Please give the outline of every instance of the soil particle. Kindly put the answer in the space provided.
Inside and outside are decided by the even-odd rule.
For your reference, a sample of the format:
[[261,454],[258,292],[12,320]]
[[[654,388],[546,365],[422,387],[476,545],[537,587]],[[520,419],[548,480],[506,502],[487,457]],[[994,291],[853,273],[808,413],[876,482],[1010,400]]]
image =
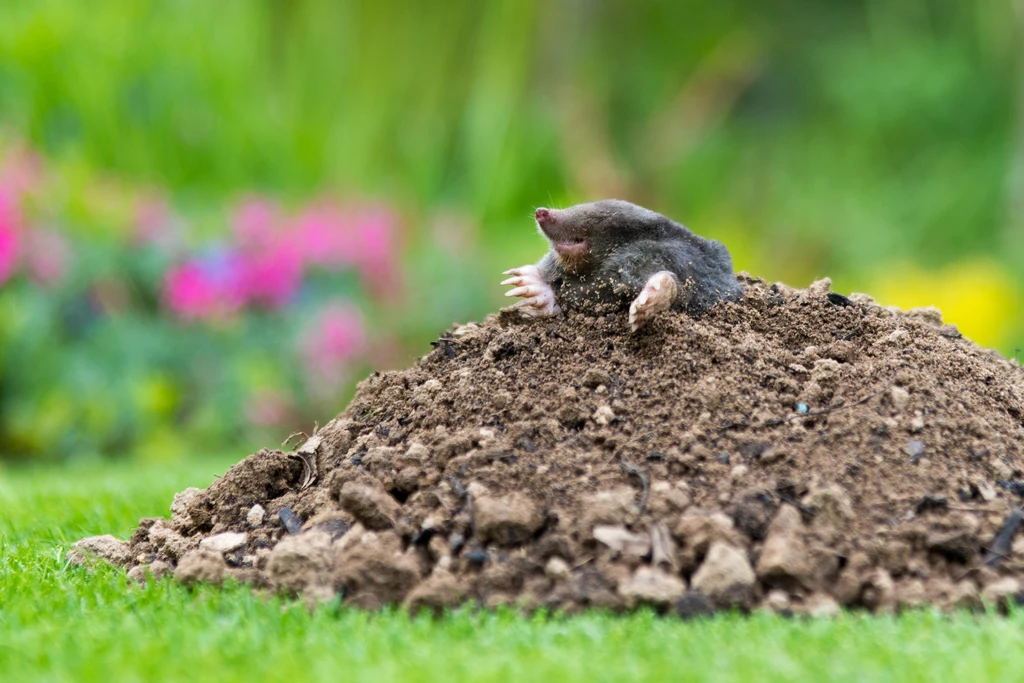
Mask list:
[[711,546],[703,562],[692,578],[693,589],[707,596],[715,604],[721,607],[746,604],[756,580],[755,574],[745,553],[736,547],[717,540]]
[[791,505],[783,505],[769,527],[767,536],[757,564],[757,575],[767,585],[796,589],[809,586],[813,579],[813,568],[810,561],[810,555],[802,538],[803,526],[799,511]]
[[676,575],[653,567],[639,567],[629,579],[619,585],[618,589],[619,593],[626,601],[627,606],[634,607],[643,604],[651,605],[663,609],[667,608],[680,599],[686,590],[686,585],[683,580]]
[[128,543],[111,535],[101,535],[83,539],[73,544],[67,554],[68,561],[74,564],[91,566],[96,557],[116,566],[125,566],[131,563],[132,554]]
[[352,515],[367,528],[381,530],[392,528],[401,513],[401,505],[384,491],[382,487],[377,487],[350,481],[342,486],[338,496],[341,507]]
[[517,492],[501,498],[481,497],[473,501],[473,512],[476,532],[483,543],[492,542],[500,546],[512,546],[524,543],[544,524],[544,518],[536,504],[526,496]]
[[454,329],[411,369],[374,374],[361,383],[350,405],[296,452],[262,450],[241,461],[205,490],[189,489],[174,497],[170,519],[143,519],[128,546],[114,544],[107,560],[142,572],[172,569],[177,580],[220,582],[227,576],[318,601],[340,595],[346,604],[374,608],[394,603],[435,611],[467,603],[575,610],[591,607],[620,610],[648,603],[687,617],[735,607],[805,614],[831,614],[837,605],[886,613],[931,604],[947,609],[1015,599],[1024,578],[1024,544],[1011,517],[1024,490],[1024,370],[948,330],[935,312],[882,309],[867,295],[840,296],[823,280],[805,291],[742,276],[745,294],[739,301],[719,304],[699,318],[667,312],[638,334],[629,334],[625,311],[606,306],[531,323],[503,314]]
[[219,584],[223,581],[228,569],[222,554],[210,549],[198,549],[190,552],[180,559],[174,572],[174,578],[187,585],[202,583]]
[[457,607],[463,599],[465,592],[465,588],[458,578],[446,569],[436,568],[431,575],[417,585],[407,596],[405,604],[413,614],[417,613],[421,610],[428,610],[436,615],[441,613],[445,610]]

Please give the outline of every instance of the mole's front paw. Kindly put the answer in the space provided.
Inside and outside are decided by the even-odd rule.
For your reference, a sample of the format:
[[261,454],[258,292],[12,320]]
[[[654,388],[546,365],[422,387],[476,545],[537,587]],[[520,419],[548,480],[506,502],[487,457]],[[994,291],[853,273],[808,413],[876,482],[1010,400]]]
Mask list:
[[523,297],[523,299],[515,304],[515,308],[519,309],[522,315],[529,317],[550,317],[558,315],[561,311],[555,299],[554,292],[551,287],[541,276],[539,269],[534,264],[508,270],[504,274],[513,276],[503,281],[501,285],[511,285],[516,287],[505,294],[509,297]]
[[629,319],[631,331],[635,332],[643,326],[652,318],[659,313],[669,308],[677,295],[677,284],[674,275],[667,271],[661,271],[651,276],[641,292],[630,306]]

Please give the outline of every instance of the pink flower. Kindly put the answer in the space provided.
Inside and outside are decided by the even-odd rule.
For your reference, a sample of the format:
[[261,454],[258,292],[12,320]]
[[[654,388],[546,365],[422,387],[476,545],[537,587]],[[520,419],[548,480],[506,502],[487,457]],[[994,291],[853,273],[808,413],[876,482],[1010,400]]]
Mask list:
[[7,281],[13,274],[17,264],[20,244],[19,235],[21,220],[20,210],[15,195],[8,188],[0,186],[0,285]]
[[401,289],[398,265],[398,218],[394,212],[384,206],[372,205],[342,209],[332,203],[322,202],[304,210],[291,227],[291,235],[306,263],[330,269],[355,268],[373,295],[383,298],[393,298]]
[[295,221],[289,231],[302,256],[306,263],[331,269],[338,267],[347,267],[353,264],[356,257],[353,232],[349,221],[343,212],[330,203],[319,203],[304,210]]
[[311,328],[306,331],[301,342],[301,348],[304,364],[312,383],[337,385],[343,382],[352,363],[366,352],[367,344],[367,337],[361,312],[348,302],[338,302],[327,305],[321,312]]
[[213,319],[225,317],[235,312],[244,304],[243,271],[241,263],[236,254],[229,253],[214,254],[206,259],[192,259],[169,270],[164,277],[164,300],[166,305],[184,320]]
[[290,302],[301,288],[303,272],[301,255],[295,248],[283,242],[276,251],[258,251],[244,252],[241,256],[241,280],[238,294],[247,303],[254,303],[269,308],[279,308]]
[[364,280],[373,294],[381,298],[392,300],[400,293],[402,284],[398,264],[398,246],[397,242],[398,220],[397,215],[383,206],[371,206],[363,209],[357,216],[359,255],[357,266]]

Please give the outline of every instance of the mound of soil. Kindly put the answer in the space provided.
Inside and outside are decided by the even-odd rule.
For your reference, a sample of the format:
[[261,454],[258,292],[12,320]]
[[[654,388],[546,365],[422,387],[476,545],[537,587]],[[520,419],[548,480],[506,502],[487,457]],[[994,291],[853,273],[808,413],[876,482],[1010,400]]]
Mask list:
[[885,612],[928,603],[947,608],[1018,599],[1024,589],[1024,534],[1016,538],[1024,449],[1024,373],[1018,365],[965,339],[932,308],[903,312],[878,306],[867,296],[830,293],[827,279],[801,291],[741,275],[747,290],[741,301],[719,305],[702,319],[667,313],[640,334],[629,334],[625,311],[599,310],[525,324],[507,312],[448,331],[413,368],[366,378],[348,408],[295,451],[262,450],[239,463],[206,490],[190,489],[175,496],[172,519],[143,519],[127,546],[105,536],[82,546],[129,567],[134,578],[171,573],[183,582],[219,582],[230,577],[274,590],[370,608],[396,603],[435,610],[467,603],[575,610],[591,606],[620,610],[645,605],[689,615],[734,608],[822,614],[847,606]]

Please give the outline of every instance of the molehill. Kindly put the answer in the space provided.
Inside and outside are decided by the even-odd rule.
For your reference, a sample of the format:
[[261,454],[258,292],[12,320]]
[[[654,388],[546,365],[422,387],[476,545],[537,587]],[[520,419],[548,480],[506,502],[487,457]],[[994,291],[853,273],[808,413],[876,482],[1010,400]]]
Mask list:
[[686,616],[727,609],[826,614],[845,606],[885,613],[928,604],[950,609],[1024,598],[1024,534],[1015,539],[1024,487],[1024,373],[1018,365],[963,338],[934,308],[903,312],[878,306],[869,296],[833,294],[826,279],[803,291],[741,275],[746,292],[740,301],[720,304],[700,319],[668,311],[639,334],[629,334],[625,311],[608,308],[526,323],[507,312],[449,330],[413,368],[368,377],[346,410],[293,451],[261,450],[238,463],[206,490],[189,489],[174,497],[171,518],[144,519],[128,543],[105,535],[77,543],[72,553],[78,560],[92,553],[127,568],[134,579],[170,574],[185,583],[241,580],[263,589],[372,609],[396,603],[431,611],[468,604],[574,611],[590,607],[624,611],[645,605]]

